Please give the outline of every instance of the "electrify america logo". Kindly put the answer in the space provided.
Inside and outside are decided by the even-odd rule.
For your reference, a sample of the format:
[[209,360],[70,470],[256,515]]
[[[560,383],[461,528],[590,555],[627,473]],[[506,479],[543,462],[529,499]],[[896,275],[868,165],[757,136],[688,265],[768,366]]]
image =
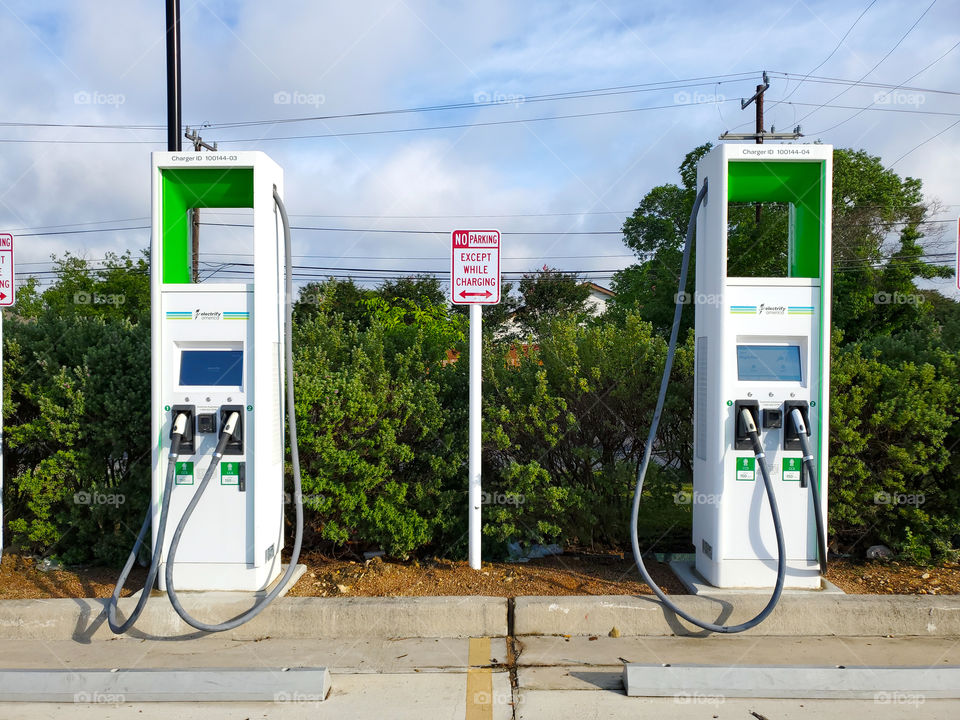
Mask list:
[[218,320],[222,319],[222,312],[218,311],[203,311],[200,309],[196,309],[194,315],[194,320]]
[[760,304],[757,309],[757,315],[786,315],[786,306]]

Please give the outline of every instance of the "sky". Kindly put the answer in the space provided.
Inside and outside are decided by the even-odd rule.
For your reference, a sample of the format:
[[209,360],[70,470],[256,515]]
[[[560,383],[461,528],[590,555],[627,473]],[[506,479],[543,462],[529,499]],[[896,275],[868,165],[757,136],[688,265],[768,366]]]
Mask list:
[[[654,185],[678,181],[677,168],[687,151],[728,131],[752,132],[755,109],[739,107],[769,71],[765,125],[784,132],[800,124],[804,139],[865,150],[900,174],[922,178],[927,199],[938,203],[929,252],[953,252],[960,204],[960,7],[955,0],[823,2],[569,2],[549,1],[464,3],[375,0],[359,3],[300,1],[182,0],[183,122],[223,150],[264,150],[284,168],[286,204],[296,228],[293,235],[295,263],[316,273],[376,277],[448,270],[451,229],[502,230],[505,272],[521,273],[549,264],[608,286],[611,273],[635,261],[619,233],[623,221]],[[165,21],[163,0],[83,1],[0,0],[0,30],[6,69],[0,88],[0,230],[15,233],[17,274],[49,272],[52,257],[69,252],[97,262],[108,252],[141,251],[149,246],[150,151],[166,149]],[[210,225],[201,230],[203,271],[211,274],[225,262],[243,262],[245,229]],[[227,211],[202,215],[203,222],[243,223],[242,214]],[[957,284],[950,278],[937,285],[945,292]]]

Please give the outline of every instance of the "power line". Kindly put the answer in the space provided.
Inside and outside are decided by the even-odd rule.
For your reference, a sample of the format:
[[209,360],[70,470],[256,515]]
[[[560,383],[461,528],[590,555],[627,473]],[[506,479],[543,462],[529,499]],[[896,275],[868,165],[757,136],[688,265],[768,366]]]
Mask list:
[[805,80],[832,58],[852,31],[863,17],[878,0],[872,0],[847,30],[834,48],[821,63],[814,68],[802,79],[798,83],[790,93],[781,101],[775,101],[768,110],[772,109],[791,97],[799,88]]
[[25,233],[17,233],[17,237],[33,237],[42,236],[65,235],[83,234],[105,232],[117,232],[131,230],[137,230],[150,229],[150,225],[135,226],[112,228],[93,228],[81,230],[62,230],[41,232]]
[[756,74],[754,71],[636,84],[527,96],[519,95],[513,96],[516,100],[495,101],[477,101],[374,111],[370,111],[279,119],[270,119],[206,124],[205,127],[213,129],[226,129],[264,125],[272,125],[351,118],[482,108],[483,109],[506,105],[600,97],[715,85],[719,83],[743,81]]
[[[400,228],[354,228],[292,225],[291,230],[335,232],[394,234],[449,235],[451,230],[404,229]],[[150,225],[92,228],[73,230],[54,230],[39,232],[21,232],[32,228],[24,228],[12,231],[17,237],[32,237],[100,233],[108,233],[151,229]],[[623,235],[622,230],[566,231],[522,231],[502,230],[503,235],[546,236],[574,236]],[[955,218],[925,220],[915,223],[909,220],[893,221],[883,221],[875,223],[850,223],[846,227],[888,227],[915,224],[921,225],[953,223]],[[248,223],[230,223],[202,222],[203,226],[240,227],[253,227]],[[399,218],[416,219],[420,217],[426,219],[444,217],[442,216],[393,216]],[[316,216],[304,215],[303,217],[341,217],[374,218],[379,216]],[[75,226],[74,224],[42,226],[54,228]],[[936,135],[942,134],[960,122],[956,121]],[[112,221],[97,221],[89,223],[76,223],[75,225],[93,224]],[[935,138],[934,136],[921,143],[915,149]],[[907,155],[912,150],[900,157],[894,164]],[[455,217],[482,217],[480,216],[451,216]],[[320,257],[342,257],[340,256],[316,256]],[[510,216],[488,216],[492,217],[512,217]]]
[[[938,0],[933,0],[930,4],[910,27],[901,36],[890,50],[866,73],[855,83],[823,104],[831,103],[859,84],[887,59],[900,45],[903,41],[936,3]],[[796,122],[799,124],[818,110],[816,109],[801,118]]]
[[[296,135],[232,139],[220,140],[220,144],[246,143],[251,144],[266,142],[400,134],[419,132],[501,126],[546,121],[606,116],[670,109],[693,107],[703,105],[717,105],[736,101],[736,99],[715,99],[635,108],[502,120],[413,127]],[[114,145],[137,144],[157,145],[161,141],[147,140],[96,140],[0,138],[0,143],[17,144]],[[900,112],[910,115],[938,115],[957,116],[953,113],[924,110],[916,110],[832,105],[828,102],[823,104],[807,103],[786,103],[816,107],[806,117],[823,108]]]
[[[890,94],[938,63],[945,57],[958,47],[960,47],[960,40],[958,42],[932,62],[927,65],[904,81],[899,86],[888,91],[883,97],[888,97]],[[816,135],[831,131],[857,117],[877,103],[880,99],[875,97],[874,102],[842,121],[824,130],[812,134]]]
[[960,124],[960,120],[953,123],[934,135],[921,142],[902,155],[889,166],[891,168],[916,150],[940,136],[959,124]]
[[[300,226],[290,225],[291,230],[338,232],[378,233],[393,234],[447,235],[450,235],[450,230],[387,229],[383,228],[346,228],[330,227]],[[622,235],[622,230],[574,231],[517,231],[501,230],[501,235],[562,236],[568,235],[579,236],[584,235],[588,236],[599,235]],[[230,223],[202,222],[201,225],[208,226],[235,227],[252,227],[252,224],[240,223]]]

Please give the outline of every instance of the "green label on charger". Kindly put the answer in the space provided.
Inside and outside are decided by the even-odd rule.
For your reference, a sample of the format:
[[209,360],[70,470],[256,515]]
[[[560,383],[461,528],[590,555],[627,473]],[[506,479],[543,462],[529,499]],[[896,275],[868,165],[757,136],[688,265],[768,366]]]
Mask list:
[[782,462],[782,481],[801,481],[802,462],[802,458],[784,458]]
[[755,481],[755,457],[738,457],[736,460],[736,480],[741,481]]
[[221,477],[220,479],[221,485],[239,485],[240,466],[240,462],[220,462],[221,472]]
[[191,461],[175,462],[175,485],[194,485],[194,463]]

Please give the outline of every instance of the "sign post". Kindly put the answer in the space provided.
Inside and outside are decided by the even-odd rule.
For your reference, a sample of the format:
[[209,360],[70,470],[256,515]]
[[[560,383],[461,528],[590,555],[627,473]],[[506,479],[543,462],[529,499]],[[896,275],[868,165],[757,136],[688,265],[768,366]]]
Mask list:
[[468,539],[470,568],[477,569],[481,568],[481,507],[482,503],[481,482],[482,411],[481,398],[482,374],[482,326],[481,305],[497,304],[500,300],[500,233],[496,230],[454,230],[452,234],[451,263],[451,302],[470,305],[469,390],[469,470],[468,493],[469,512]]
[[[14,277],[14,259],[13,254],[14,240],[12,234],[0,233],[0,308],[12,306],[15,300]],[[2,556],[3,544],[3,417],[2,395],[3,381],[3,351],[2,314],[0,314],[0,556]]]

